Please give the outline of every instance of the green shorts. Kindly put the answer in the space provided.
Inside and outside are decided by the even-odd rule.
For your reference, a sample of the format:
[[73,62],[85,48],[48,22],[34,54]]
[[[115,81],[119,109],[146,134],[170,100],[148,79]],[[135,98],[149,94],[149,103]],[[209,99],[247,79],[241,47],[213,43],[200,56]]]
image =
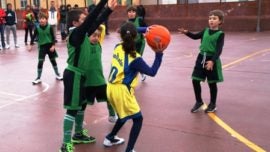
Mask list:
[[50,60],[53,59],[57,58],[58,56],[58,55],[56,51],[52,52],[50,51],[51,45],[43,45],[39,47],[38,59],[41,60],[45,60],[45,56],[48,54]]
[[85,97],[88,104],[93,105],[96,98],[97,102],[106,102],[107,100],[107,93],[106,95],[107,86],[105,83],[104,85],[98,86],[91,86],[85,87],[84,92],[85,90]]
[[83,85],[85,81],[85,76],[80,72],[68,69],[65,69],[63,76],[64,88],[64,107],[65,109],[74,110],[80,110],[82,106],[85,102],[84,98],[85,98],[84,92],[85,93]]
[[[194,69],[192,74],[192,78],[193,80],[204,81],[207,79],[207,82],[210,83],[214,83],[221,82],[223,81],[222,66],[220,59],[216,60],[212,71],[206,70],[205,66],[204,68],[202,63],[203,57],[203,55],[201,54],[199,54],[196,61]],[[206,56],[206,61],[210,60],[213,57],[211,56]]]

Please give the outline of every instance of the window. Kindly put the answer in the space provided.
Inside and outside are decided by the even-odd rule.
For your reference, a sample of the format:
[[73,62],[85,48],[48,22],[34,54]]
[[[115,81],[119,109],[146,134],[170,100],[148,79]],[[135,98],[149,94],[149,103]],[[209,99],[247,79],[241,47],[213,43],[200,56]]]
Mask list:
[[162,0],[162,4],[177,4],[177,0]]
[[25,8],[27,4],[27,0],[22,0],[20,1],[21,7],[21,8]]
[[33,4],[36,6],[40,6],[40,0],[33,0]]
[[0,5],[1,7],[0,8],[5,9],[6,9],[6,1],[2,1],[2,0],[0,2],[1,4]]

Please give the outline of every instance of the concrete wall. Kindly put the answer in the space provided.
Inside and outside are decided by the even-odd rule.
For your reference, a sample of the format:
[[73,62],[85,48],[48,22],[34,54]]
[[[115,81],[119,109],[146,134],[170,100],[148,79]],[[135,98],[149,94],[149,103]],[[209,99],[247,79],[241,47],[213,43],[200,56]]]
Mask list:
[[[257,13],[258,9],[257,6],[257,2],[229,2],[225,3],[208,3],[196,4],[164,5],[146,5],[146,21],[149,25],[154,24],[159,24],[163,25],[167,27],[172,31],[176,31],[178,27],[185,27],[191,30],[200,30],[208,25],[208,15],[209,11],[216,9],[220,9],[224,11],[226,15],[225,18],[225,22],[222,28],[227,31],[256,31],[257,21]],[[270,30],[270,0],[262,0],[261,23],[261,31]],[[110,17],[110,30],[117,28],[126,18],[126,7],[119,7]]]
[[[155,24],[160,24],[165,26],[172,31],[176,31],[178,27],[184,27],[190,29],[188,30],[197,31],[201,30],[208,25],[208,12],[215,9],[219,9],[223,10],[226,14],[225,18],[225,22],[222,27],[224,31],[256,31],[257,23],[257,13],[258,9],[257,6],[257,2],[234,2],[228,3],[208,3],[196,4],[164,5],[145,5],[146,11],[146,21],[148,25]],[[119,27],[120,24],[127,19],[126,6],[119,6],[112,14],[109,19],[109,30],[114,30]],[[262,0],[261,23],[261,31],[270,30],[270,0]],[[18,22],[18,28],[21,28],[22,26],[21,12],[17,10]]]

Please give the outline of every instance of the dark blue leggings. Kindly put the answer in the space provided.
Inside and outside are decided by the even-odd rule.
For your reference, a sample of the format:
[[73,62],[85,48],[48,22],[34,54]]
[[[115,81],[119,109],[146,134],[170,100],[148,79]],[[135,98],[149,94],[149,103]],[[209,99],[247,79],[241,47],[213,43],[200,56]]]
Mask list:
[[[126,150],[126,152],[130,152],[133,149],[138,137],[142,126],[143,118],[144,117],[140,116],[132,119],[133,120],[133,124],[130,132],[128,144]],[[114,137],[122,127],[125,123],[127,121],[125,121],[118,119],[112,131],[108,136],[107,134],[107,138],[109,138],[109,139]]]

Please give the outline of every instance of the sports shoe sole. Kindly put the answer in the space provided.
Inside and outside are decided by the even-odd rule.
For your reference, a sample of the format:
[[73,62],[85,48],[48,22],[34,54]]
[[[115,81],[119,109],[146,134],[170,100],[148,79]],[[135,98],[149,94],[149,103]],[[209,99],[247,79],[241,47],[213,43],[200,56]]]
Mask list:
[[72,140],[74,139],[71,140],[73,144],[87,144],[96,142],[96,138],[95,140],[85,141]]
[[191,113],[196,113],[202,109],[204,104],[204,102],[200,107],[195,110],[192,111],[191,109]]
[[[123,140],[116,142],[112,143],[111,141],[111,144],[104,143],[106,142],[104,141],[103,144],[106,148],[107,147],[111,147],[111,146],[123,144],[125,142],[124,138]],[[109,140],[107,139],[106,139],[105,140]]]
[[40,82],[36,83],[32,82],[33,85],[36,85],[42,83]]
[[205,110],[205,113],[214,113],[217,109],[217,107],[216,107],[212,110]]

